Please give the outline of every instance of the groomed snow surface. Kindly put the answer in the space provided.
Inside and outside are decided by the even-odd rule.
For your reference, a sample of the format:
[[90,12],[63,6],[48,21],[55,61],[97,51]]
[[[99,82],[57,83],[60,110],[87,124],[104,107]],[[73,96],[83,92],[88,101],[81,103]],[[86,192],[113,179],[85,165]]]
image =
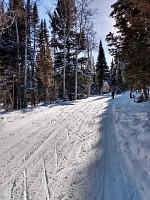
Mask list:
[[115,99],[111,99],[110,94],[99,96],[93,96],[83,100],[53,104],[41,105],[34,108],[30,108],[6,113],[1,112],[0,119],[0,200],[150,200],[150,101],[138,103],[129,98],[129,92],[115,97]]

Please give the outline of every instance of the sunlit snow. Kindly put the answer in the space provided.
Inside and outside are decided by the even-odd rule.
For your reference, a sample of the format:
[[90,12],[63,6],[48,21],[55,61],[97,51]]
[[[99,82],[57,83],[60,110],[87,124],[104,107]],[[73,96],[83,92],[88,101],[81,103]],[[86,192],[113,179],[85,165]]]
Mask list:
[[150,101],[139,103],[134,102],[134,100],[129,98],[129,93],[125,93],[117,96],[112,100],[110,94],[99,96],[93,96],[86,99],[69,102],[63,102],[55,104],[40,105],[36,107],[14,111],[0,113],[0,199],[4,200],[93,200],[148,200],[150,197]]

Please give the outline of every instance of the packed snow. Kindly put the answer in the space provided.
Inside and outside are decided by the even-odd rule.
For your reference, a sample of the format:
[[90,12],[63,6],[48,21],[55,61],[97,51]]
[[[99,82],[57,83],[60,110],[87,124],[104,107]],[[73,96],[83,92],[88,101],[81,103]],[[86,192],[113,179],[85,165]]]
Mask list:
[[92,96],[86,99],[68,102],[64,102],[53,104],[45,104],[32,108],[6,112],[1,111],[0,120],[0,200],[98,200],[146,200],[150,199],[150,101],[139,103],[134,102],[134,100],[129,98],[129,93],[125,93],[117,96],[112,100],[110,94],[98,96]]

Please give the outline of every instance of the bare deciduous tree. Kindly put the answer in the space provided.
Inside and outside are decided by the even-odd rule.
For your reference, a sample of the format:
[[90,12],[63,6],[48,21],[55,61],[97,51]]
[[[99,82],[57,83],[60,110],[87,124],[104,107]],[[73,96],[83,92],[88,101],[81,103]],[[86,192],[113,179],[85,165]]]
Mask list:
[[14,22],[15,18],[15,12],[12,10],[6,12],[8,13],[5,13],[4,8],[4,4],[7,5],[4,0],[0,0],[0,36],[4,30],[10,27],[11,27]]
[[[78,83],[77,79],[78,69],[78,57],[79,51],[81,47],[81,43],[82,37],[83,32],[88,34],[89,36],[90,30],[89,32],[89,24],[91,24],[91,18],[94,14],[94,12],[90,7],[90,5],[93,0],[76,0],[77,11],[76,22],[75,28],[75,32],[79,34],[79,35],[76,47],[76,51],[75,56],[76,54],[75,71],[75,91],[74,98],[77,99],[77,87]],[[88,40],[87,38],[87,43],[85,48],[89,48],[92,43],[91,40]],[[90,27],[90,28],[94,28],[92,27]],[[92,34],[92,29],[91,32]],[[92,45],[91,47],[93,48]],[[91,44],[89,43],[91,42]]]

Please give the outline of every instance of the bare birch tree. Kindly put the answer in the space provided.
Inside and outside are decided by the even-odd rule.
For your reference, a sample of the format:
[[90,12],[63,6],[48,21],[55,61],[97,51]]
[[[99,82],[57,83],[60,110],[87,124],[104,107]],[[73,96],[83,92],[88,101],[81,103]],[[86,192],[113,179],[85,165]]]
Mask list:
[[7,5],[4,0],[0,0],[0,36],[4,30],[10,27],[11,27],[15,20],[15,12],[12,10],[8,11],[10,12],[5,13],[4,9],[4,5]]
[[[75,89],[74,98],[77,99],[77,93],[78,77],[77,78],[78,72],[78,55],[80,51],[81,47],[82,34],[85,33],[89,34],[89,24],[91,24],[91,18],[94,14],[94,13],[90,7],[91,4],[93,0],[76,0],[77,14],[76,18],[75,31],[79,35],[75,51],[75,83]],[[87,44],[88,40],[86,42],[86,48],[88,48],[88,46],[90,43]]]

